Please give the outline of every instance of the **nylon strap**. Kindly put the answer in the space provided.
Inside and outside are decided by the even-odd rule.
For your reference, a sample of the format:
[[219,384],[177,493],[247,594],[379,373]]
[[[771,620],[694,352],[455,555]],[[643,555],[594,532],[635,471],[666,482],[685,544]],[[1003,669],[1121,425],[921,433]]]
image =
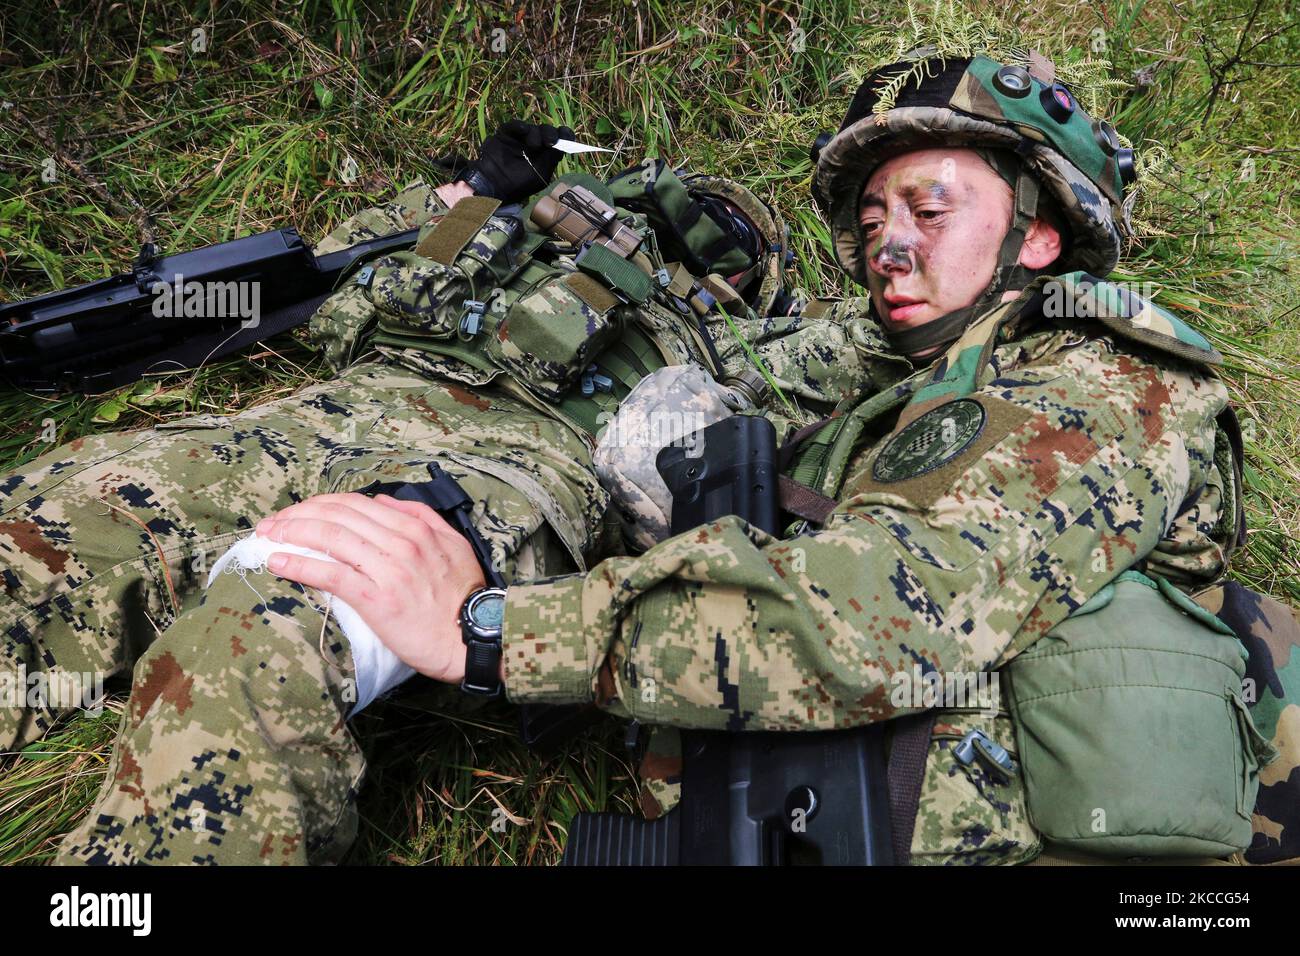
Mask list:
[[621,339],[611,344],[599,357],[600,362],[607,365],[612,358],[619,361],[629,369],[629,374],[635,376],[635,382],[648,375],[653,369],[645,363],[643,357],[634,349],[625,345]]
[[724,366],[711,333],[703,315],[696,315],[696,328],[700,338],[705,346],[713,366],[711,370],[714,375],[718,376],[722,374]]
[[670,272],[670,282],[667,288],[668,292],[677,298],[686,299],[690,294],[695,280],[687,268],[680,262],[667,263],[665,267]]
[[744,301],[741,297],[725,278],[715,273],[710,273],[699,281],[699,286],[709,292],[725,310],[734,317],[744,317],[746,309]]
[[652,371],[664,367],[667,361],[663,354],[649,336],[641,329],[637,327],[631,327],[619,341],[620,347],[629,349],[635,353],[644,367]]
[[703,211],[697,203],[692,202],[686,206],[682,215],[672,223],[672,227],[685,246],[685,234],[698,223]]
[[640,380],[635,367],[618,354],[611,348],[601,352],[593,361],[601,371],[606,373],[617,382],[625,384],[630,381],[634,382]]
[[1024,315],[1040,311],[1045,297],[1041,287],[1046,283],[1041,280],[1037,286],[1026,290],[1019,299],[1004,304],[965,330],[957,341],[934,367],[926,382],[916,389],[898,420],[894,430],[902,428],[934,407],[969,394],[985,384],[992,375],[990,360],[999,340],[1002,329],[1018,321]]
[[930,741],[937,714],[933,709],[921,713],[893,719],[893,737],[887,765],[887,778],[890,805],[891,835],[895,865],[908,865]]
[[[843,482],[848,462],[866,425],[907,400],[914,390],[923,385],[924,377],[921,372],[911,378],[880,392],[848,411],[808,440],[814,445],[805,452],[820,460],[815,473],[804,482],[822,494],[837,495]],[[802,480],[801,460],[794,471]],[[816,445],[825,445],[823,450]]]
[[602,281],[608,286],[620,292],[629,300],[637,304],[644,303],[652,291],[651,279],[642,269],[612,251],[602,244],[591,244],[574,261],[579,270]]
[[501,367],[487,360],[477,346],[471,346],[454,339],[436,341],[436,348],[432,347],[429,339],[412,336],[402,336],[380,329],[373,334],[373,340],[376,344],[399,348],[408,348],[439,355],[445,355],[459,360],[477,370],[486,374],[502,370]]
[[[921,325],[897,331],[884,330],[884,334],[894,351],[909,358],[917,353],[934,346],[947,346],[958,338],[976,312],[975,306],[973,305],[952,312]],[[920,361],[928,362],[933,359],[933,355]]]
[[823,525],[837,504],[835,499],[821,494],[806,486],[795,481],[784,474],[778,476],[778,495],[781,508],[793,515],[819,525]]
[[834,413],[815,422],[800,428],[790,435],[782,444],[778,452],[778,469],[784,471],[794,456],[798,446],[806,439],[815,434],[834,419],[841,416],[837,413]]
[[613,415],[618,407],[644,375],[664,366],[663,358],[641,329],[628,324],[617,342],[593,357],[592,361],[613,379],[613,392],[596,392],[589,396],[582,395],[579,389],[573,388],[558,404],[558,410],[593,437]]
[[797,455],[791,477],[802,484],[816,488],[820,487],[820,481],[827,457],[838,433],[845,423],[845,418],[841,416],[828,424],[802,443],[802,448]]
[[793,476],[779,474],[778,490],[781,507],[787,512],[812,523],[822,526],[836,505],[835,499],[822,494],[813,488],[819,483],[829,450],[837,433],[844,423],[844,416],[838,411],[832,415],[799,429],[783,442],[778,452],[778,471],[784,472],[793,460],[795,467]]
[[[603,423],[611,419],[621,401],[626,397],[626,393],[620,394],[621,386],[616,382],[614,392],[610,393],[597,391],[592,396],[583,396],[578,390],[571,390],[558,405],[559,410],[571,419],[589,435],[594,436],[600,429]],[[602,422],[602,413],[608,413]]]

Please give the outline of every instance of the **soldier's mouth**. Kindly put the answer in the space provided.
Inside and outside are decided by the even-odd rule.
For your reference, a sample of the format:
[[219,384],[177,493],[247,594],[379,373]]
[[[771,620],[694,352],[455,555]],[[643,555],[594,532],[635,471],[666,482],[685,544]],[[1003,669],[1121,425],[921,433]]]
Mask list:
[[915,315],[929,303],[922,301],[903,303],[896,305],[890,305],[888,311],[890,320],[894,322],[901,322]]

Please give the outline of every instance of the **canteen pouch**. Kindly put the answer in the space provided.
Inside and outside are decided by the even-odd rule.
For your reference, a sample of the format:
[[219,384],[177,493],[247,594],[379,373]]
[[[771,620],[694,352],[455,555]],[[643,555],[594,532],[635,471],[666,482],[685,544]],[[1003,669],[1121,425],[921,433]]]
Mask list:
[[1277,753],[1256,730],[1241,696],[1247,653],[1229,627],[1165,581],[1128,570],[1004,667],[1031,823],[1047,840],[1081,852],[1120,858],[1225,856],[1251,845],[1251,816],[1259,783],[1258,770]]

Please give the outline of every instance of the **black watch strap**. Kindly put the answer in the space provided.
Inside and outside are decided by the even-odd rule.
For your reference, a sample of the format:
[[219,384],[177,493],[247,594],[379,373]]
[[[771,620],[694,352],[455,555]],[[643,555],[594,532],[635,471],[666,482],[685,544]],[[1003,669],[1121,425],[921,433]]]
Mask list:
[[494,697],[500,695],[502,688],[499,674],[502,649],[499,636],[496,640],[484,640],[466,635],[466,670],[461,686],[462,691],[477,695]]
[[504,596],[506,581],[493,562],[490,547],[470,519],[474,502],[460,485],[434,461],[426,466],[431,479],[427,482],[387,483],[375,482],[360,490],[366,494],[387,493],[400,500],[418,501],[429,506],[464,536],[474,551],[489,587],[473,592],[461,608],[460,619],[463,638],[467,646],[466,672],[460,688],[468,693],[495,697],[503,693],[498,669],[501,655],[501,633],[499,627],[494,634],[473,630],[466,621],[466,613],[471,602],[488,590],[496,590]]

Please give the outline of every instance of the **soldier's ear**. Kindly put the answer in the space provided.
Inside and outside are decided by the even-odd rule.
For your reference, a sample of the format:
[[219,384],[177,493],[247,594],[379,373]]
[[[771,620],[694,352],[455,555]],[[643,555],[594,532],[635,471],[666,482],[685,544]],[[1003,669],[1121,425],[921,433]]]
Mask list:
[[1042,269],[1050,265],[1060,256],[1062,249],[1062,238],[1058,229],[1049,221],[1040,217],[1031,221],[1018,258],[1019,263],[1030,269]]

